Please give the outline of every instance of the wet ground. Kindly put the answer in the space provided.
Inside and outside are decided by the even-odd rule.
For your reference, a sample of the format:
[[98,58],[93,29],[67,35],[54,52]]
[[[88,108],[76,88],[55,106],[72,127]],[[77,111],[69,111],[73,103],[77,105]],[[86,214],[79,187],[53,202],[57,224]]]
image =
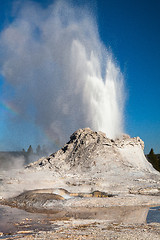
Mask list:
[[155,206],[157,207],[151,207],[148,212],[146,221],[148,222],[146,223],[152,223],[153,222],[160,223],[160,206]]
[[154,207],[150,207],[146,206],[140,207],[121,207],[95,208],[80,208],[68,211],[62,211],[42,213],[33,213],[22,210],[16,208],[12,208],[7,206],[0,206],[0,229],[1,239],[12,239],[16,235],[18,240],[18,235],[35,233],[41,231],[56,231],[60,228],[63,221],[70,222],[74,220],[78,220],[82,221],[89,220],[101,221],[105,222],[109,224],[113,223],[114,224],[143,224],[155,222],[160,223],[160,206]]

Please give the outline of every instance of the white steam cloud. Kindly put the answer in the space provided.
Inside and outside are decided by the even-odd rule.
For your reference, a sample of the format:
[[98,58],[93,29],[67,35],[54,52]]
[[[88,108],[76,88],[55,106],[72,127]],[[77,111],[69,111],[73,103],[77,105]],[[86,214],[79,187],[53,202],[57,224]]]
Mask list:
[[33,121],[54,139],[59,139],[60,142],[64,143],[71,133],[79,128],[90,127],[94,130],[100,130],[106,133],[108,137],[114,138],[123,132],[123,107],[124,103],[123,90],[123,77],[118,66],[113,60],[112,56],[102,43],[100,39],[95,19],[85,10],[79,7],[71,6],[62,1],[59,1],[45,9],[36,4],[32,3],[26,4],[21,7],[16,17],[11,24],[4,29],[0,36],[0,41],[1,61],[0,59],[1,73],[5,79],[14,89],[14,95],[12,100],[19,110],[22,116]]

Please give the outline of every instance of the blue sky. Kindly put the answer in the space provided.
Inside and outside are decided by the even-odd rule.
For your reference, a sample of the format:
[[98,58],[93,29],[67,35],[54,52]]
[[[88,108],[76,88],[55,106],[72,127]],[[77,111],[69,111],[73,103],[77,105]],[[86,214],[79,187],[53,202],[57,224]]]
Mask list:
[[159,92],[160,88],[160,23],[160,1],[154,0],[143,1],[143,0],[137,1],[99,1],[99,18],[100,33],[103,40],[106,45],[108,44],[112,47],[113,52],[120,64],[125,76],[127,94],[125,122],[126,122],[126,130],[131,136],[135,136],[139,135],[144,141],[146,146],[146,151],[147,153],[152,146],[155,150],[155,152],[160,152],[160,96]]
[[[145,143],[145,152],[148,153],[152,146],[156,153],[160,153],[160,67],[160,0],[102,0],[92,1],[86,0],[80,1],[72,1],[72,2],[81,5],[87,5],[92,13],[92,14],[96,15],[100,37],[107,48],[111,48],[114,56],[120,66],[125,78],[126,97],[125,116],[125,128],[126,132],[133,137],[136,136],[140,136]],[[7,110],[0,104],[0,150],[7,150],[11,148],[17,149],[22,147],[26,148],[30,144],[35,145],[39,143],[38,140],[43,134],[40,129],[36,130],[33,121],[32,123],[26,122],[13,124],[13,132],[8,131],[6,124],[7,118],[14,118],[14,115],[6,113]],[[0,0],[0,30],[1,30],[12,21],[14,9],[13,4],[14,0]],[[50,0],[38,1],[43,7],[46,7],[53,2]],[[4,79],[0,78],[0,93],[2,95]],[[14,94],[8,85],[8,90],[6,94],[10,95]],[[6,145],[12,146],[7,148]],[[26,2],[22,0],[21,2]],[[26,126],[24,130],[24,125]]]

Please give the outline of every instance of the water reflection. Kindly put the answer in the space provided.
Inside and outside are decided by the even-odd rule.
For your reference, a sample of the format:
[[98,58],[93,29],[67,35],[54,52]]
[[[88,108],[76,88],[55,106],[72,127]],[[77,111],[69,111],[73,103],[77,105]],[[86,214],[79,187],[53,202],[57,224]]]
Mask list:
[[123,224],[129,223],[133,223],[131,224],[138,223],[144,223],[146,222],[146,218],[148,213],[149,207],[126,207],[113,206],[115,207],[101,208],[90,208],[92,209],[84,208],[85,209],[81,208],[73,212],[70,212],[66,215],[75,219],[90,219],[105,220],[109,222],[120,223],[125,223]]
[[160,223],[160,206],[155,206],[157,207],[151,207],[149,210],[147,217],[147,223],[155,222]]
[[57,220],[84,219],[90,219],[103,220],[112,223],[134,224],[135,223],[146,223],[146,218],[149,222],[153,217],[153,213],[151,217],[149,207],[146,206],[142,207],[138,206],[134,207],[117,207],[119,206],[104,208],[77,208],[73,211],[58,211],[54,213],[46,212],[48,213],[30,213],[23,210],[18,209],[5,206],[0,206],[0,232],[7,233],[11,232],[12,233],[21,230],[22,228],[28,230],[52,230],[56,228],[56,222]]
[[14,233],[18,231],[25,230],[42,230],[40,231],[54,230],[56,227],[56,223],[51,225],[50,222],[50,220],[47,214],[33,213],[26,212],[26,211],[15,208],[13,208],[6,206],[0,206],[0,232],[7,233],[7,234],[10,233],[10,234]]
[[95,220],[93,219],[106,221],[109,223],[138,224],[137,223],[141,224],[146,223],[156,222],[160,222],[160,207],[153,207],[149,208],[149,206],[132,206],[134,207],[123,206],[121,207],[117,206],[105,208],[77,208],[73,211],[74,210],[68,211],[64,210],[62,211],[42,213],[33,213],[22,210],[16,208],[12,208],[7,206],[0,206],[0,232],[7,233],[13,233],[20,230],[35,230],[39,231],[42,230],[46,231],[49,230],[53,230],[57,228],[56,222],[57,220],[86,219]]

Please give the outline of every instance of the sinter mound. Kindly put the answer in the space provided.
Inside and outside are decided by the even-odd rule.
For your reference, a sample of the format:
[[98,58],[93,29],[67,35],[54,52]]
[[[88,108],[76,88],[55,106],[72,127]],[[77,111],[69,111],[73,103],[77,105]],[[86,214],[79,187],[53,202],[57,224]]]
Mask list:
[[137,190],[137,187],[149,188],[147,187],[156,188],[159,178],[159,174],[146,159],[143,151],[144,149],[144,142],[139,137],[131,138],[127,135],[123,135],[115,140],[107,138],[105,134],[101,132],[95,132],[89,128],[79,129],[70,136],[70,141],[63,146],[60,150],[46,158],[42,158],[35,162],[27,166],[27,170],[49,170],[53,171],[53,174],[58,174],[65,179],[65,184],[57,187],[63,187],[70,191],[84,191],[86,185],[86,192],[98,190],[113,193],[125,191],[130,192]]
[[112,195],[124,196],[126,194],[132,195],[139,194],[156,196],[160,194],[160,175],[146,159],[143,151],[144,147],[144,143],[139,137],[131,138],[127,135],[124,135],[114,140],[107,138],[105,134],[101,132],[95,132],[88,128],[80,129],[73,133],[70,138],[70,141],[63,146],[60,150],[52,154],[48,157],[44,157],[35,162],[30,164],[23,170],[22,170],[13,177],[5,177],[1,186],[1,198],[12,197],[16,196],[24,191],[39,189],[64,189],[72,194],[76,193],[85,196],[96,191],[105,192],[107,196]]
[[70,141],[61,149],[55,153],[46,158],[42,158],[35,162],[27,166],[27,168],[47,168],[66,173],[66,171],[79,172],[106,173],[113,171],[115,175],[115,167],[126,169],[130,169],[134,170],[151,172],[151,173],[155,172],[150,163],[146,159],[143,152],[144,144],[142,140],[138,137],[134,138],[130,138],[128,135],[124,135],[120,138],[115,139],[115,140],[107,138],[105,134],[101,132],[95,132],[88,128],[80,129],[73,133],[70,137]]

